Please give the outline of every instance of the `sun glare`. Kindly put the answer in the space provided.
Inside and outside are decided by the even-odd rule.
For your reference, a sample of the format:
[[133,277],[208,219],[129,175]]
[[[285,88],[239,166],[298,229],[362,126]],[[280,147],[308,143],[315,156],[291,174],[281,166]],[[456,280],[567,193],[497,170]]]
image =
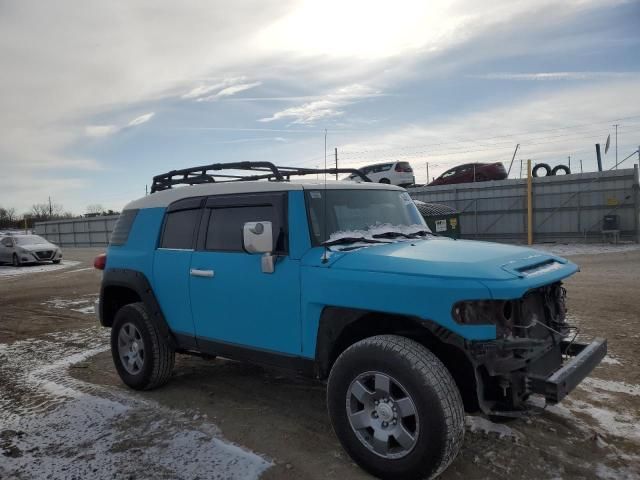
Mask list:
[[374,58],[393,56],[409,49],[425,48],[437,49],[439,44],[451,35],[464,18],[450,12],[452,2],[440,1],[411,0],[400,1],[332,0],[322,1],[306,0],[296,10],[259,32],[256,39],[259,48],[278,51],[286,51],[307,55],[349,56],[353,57]]

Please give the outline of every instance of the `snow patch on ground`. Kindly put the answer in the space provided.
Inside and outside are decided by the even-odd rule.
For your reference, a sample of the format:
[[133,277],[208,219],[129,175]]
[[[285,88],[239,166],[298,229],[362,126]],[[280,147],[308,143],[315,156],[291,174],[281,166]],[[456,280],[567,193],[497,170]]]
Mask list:
[[587,378],[582,382],[581,387],[591,391],[594,388],[610,392],[622,393],[634,396],[640,396],[640,385],[628,384],[629,383],[608,380],[604,380],[596,378]]
[[42,264],[24,265],[19,267],[15,267],[8,265],[0,265],[0,278],[5,277],[14,277],[29,274],[46,272],[64,269],[75,266],[82,262],[76,261],[70,261],[64,260],[59,264],[50,264],[52,263]]
[[620,366],[618,365],[622,365],[622,362],[618,359],[609,355],[607,355],[602,359],[601,363],[606,364]]
[[93,294],[77,299],[72,299],[54,298],[41,303],[56,309],[66,309],[85,314],[95,314],[96,309],[96,305],[98,301],[98,295]]
[[0,345],[0,437],[0,478],[180,478],[257,479],[271,464],[268,460],[223,440],[217,427],[202,416],[171,410],[141,396],[131,395],[118,389],[108,389],[81,382],[69,376],[68,368],[108,348],[108,332],[98,326],[70,333],[64,332],[47,335],[40,339],[32,339]]
[[519,441],[522,437],[522,434],[516,431],[504,424],[495,423],[483,417],[477,416],[468,416],[465,417],[465,424],[468,430],[472,432],[495,433],[501,438],[512,438]]
[[530,247],[532,248],[549,252],[563,257],[567,256],[587,254],[587,255],[613,253],[626,252],[640,250],[640,244],[631,243],[627,244],[590,244],[535,244]]
[[[627,412],[617,412],[590,404],[581,400],[569,399],[567,403],[570,416],[566,416],[566,412],[560,413],[567,418],[574,418],[578,416],[577,414],[587,415],[597,422],[596,430],[607,435],[611,435],[621,437],[635,441],[640,441],[640,426],[636,417]],[[551,411],[558,412],[561,406],[555,405]]]

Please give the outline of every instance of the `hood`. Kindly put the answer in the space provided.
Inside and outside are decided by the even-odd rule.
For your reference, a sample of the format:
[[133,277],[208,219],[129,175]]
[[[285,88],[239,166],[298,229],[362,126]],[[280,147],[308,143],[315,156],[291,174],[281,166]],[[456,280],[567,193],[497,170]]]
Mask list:
[[329,264],[331,268],[412,275],[420,275],[481,280],[510,280],[527,277],[548,281],[553,277],[559,279],[575,273],[577,267],[567,260],[549,253],[528,248],[496,243],[462,240],[453,240],[446,238],[433,238],[425,240],[396,242],[389,244],[372,246],[349,252],[332,252],[332,260]]
[[28,251],[32,252],[36,251],[49,250],[56,250],[58,247],[55,245],[47,242],[47,243],[32,244],[22,245],[17,245],[17,248]]

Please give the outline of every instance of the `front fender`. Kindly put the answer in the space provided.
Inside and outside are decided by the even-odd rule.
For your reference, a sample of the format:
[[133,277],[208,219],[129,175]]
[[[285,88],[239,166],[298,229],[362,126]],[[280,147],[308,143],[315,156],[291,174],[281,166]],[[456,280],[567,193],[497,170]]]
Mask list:
[[479,281],[436,277],[349,270],[311,266],[304,266],[301,271],[303,351],[304,356],[311,357],[315,356],[317,336],[321,314],[325,306],[340,307],[413,317],[429,321],[454,333],[467,340],[495,340],[496,330],[494,325],[461,325],[454,322],[451,313],[454,303],[463,300],[479,300],[491,298],[490,290]]

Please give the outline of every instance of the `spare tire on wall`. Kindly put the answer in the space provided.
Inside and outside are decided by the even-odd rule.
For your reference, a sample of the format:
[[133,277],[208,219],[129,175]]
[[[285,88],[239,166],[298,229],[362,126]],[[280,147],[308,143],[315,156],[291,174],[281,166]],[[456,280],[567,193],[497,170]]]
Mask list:
[[568,166],[564,165],[559,165],[555,167],[554,167],[552,171],[551,170],[551,175],[556,175],[561,171],[565,173],[563,174],[569,175],[571,172]]
[[552,175],[552,170],[550,166],[545,163],[541,163],[534,166],[532,173],[533,177],[539,177],[538,173],[541,169],[545,171],[545,175],[543,176],[548,176]]

